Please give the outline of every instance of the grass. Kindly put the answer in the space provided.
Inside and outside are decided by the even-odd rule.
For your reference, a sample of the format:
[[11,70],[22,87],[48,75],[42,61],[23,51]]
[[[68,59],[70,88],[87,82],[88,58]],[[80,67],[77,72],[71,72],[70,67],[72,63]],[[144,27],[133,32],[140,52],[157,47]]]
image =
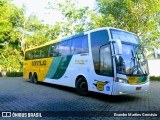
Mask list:
[[22,77],[23,76],[23,72],[7,72],[6,75],[8,77]]
[[160,81],[160,76],[150,76],[150,80],[153,81]]
[[0,72],[0,77],[2,77],[2,72]]

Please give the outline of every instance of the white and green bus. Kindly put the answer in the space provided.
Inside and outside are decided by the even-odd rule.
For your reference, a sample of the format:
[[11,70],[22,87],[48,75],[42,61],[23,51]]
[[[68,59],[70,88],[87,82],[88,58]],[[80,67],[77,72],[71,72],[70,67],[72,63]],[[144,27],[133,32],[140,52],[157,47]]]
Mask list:
[[115,95],[128,94],[140,92],[148,90],[150,84],[148,66],[147,61],[144,55],[143,46],[140,45],[140,41],[138,37],[134,34],[120,29],[106,27],[89,31],[76,35],[59,40],[54,40],[37,47],[26,50],[25,54],[24,69],[24,78],[28,79],[32,82],[36,83],[39,82],[43,82],[76,88],[77,92],[82,95],[86,94],[90,91],[111,95]]

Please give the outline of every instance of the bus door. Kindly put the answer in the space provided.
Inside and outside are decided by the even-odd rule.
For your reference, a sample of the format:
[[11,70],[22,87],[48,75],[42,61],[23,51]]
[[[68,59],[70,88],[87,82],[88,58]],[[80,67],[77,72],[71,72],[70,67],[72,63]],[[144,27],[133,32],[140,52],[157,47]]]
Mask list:
[[113,79],[114,74],[113,70],[113,66],[111,50],[111,44],[109,43],[109,39],[107,30],[100,30],[102,31],[98,31],[91,33],[91,45],[92,57],[94,69],[91,76],[94,78],[92,78],[94,86],[93,88],[95,89],[93,91],[99,92],[101,93],[110,94],[112,93]]

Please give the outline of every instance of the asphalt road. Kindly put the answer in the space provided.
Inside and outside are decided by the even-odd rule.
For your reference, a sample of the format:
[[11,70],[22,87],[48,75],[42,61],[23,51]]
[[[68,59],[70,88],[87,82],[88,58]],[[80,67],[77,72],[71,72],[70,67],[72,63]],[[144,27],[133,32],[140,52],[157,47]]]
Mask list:
[[[119,120],[124,119],[130,120],[139,119],[144,119],[153,120],[158,119],[155,114],[160,115],[160,82],[155,81],[151,81],[150,90],[146,92],[120,96],[110,96],[101,94],[93,93],[93,92],[86,96],[81,96],[77,94],[75,89],[61,86],[43,83],[38,84],[34,84],[20,77],[16,77],[12,78],[8,77],[0,77],[0,108],[1,114],[4,112],[11,112],[12,116],[12,119],[27,119],[29,115],[28,111],[29,112],[33,113],[37,113],[37,118],[35,114],[34,115],[30,115],[31,119],[64,119],[62,120],[71,119],[81,119],[85,120],[109,119]],[[0,117],[0,119],[11,119],[8,117],[4,118]],[[132,118],[127,116],[132,115]],[[3,116],[7,114],[3,113]]]

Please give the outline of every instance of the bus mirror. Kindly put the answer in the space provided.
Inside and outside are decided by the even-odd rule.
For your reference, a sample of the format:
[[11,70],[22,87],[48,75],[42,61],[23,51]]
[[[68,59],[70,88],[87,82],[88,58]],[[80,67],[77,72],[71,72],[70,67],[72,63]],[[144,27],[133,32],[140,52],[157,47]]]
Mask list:
[[[154,55],[154,59],[158,59],[158,53],[156,48],[151,46],[147,46],[143,47],[146,48],[147,53],[146,54],[147,56],[151,54]],[[147,49],[148,49],[148,50],[147,51]]]
[[114,39],[112,40],[116,43],[114,43],[116,53],[114,54],[118,55],[121,55],[122,53],[122,44],[120,39]]
[[154,48],[154,58],[157,59],[158,59],[158,55],[157,50],[158,49]]

